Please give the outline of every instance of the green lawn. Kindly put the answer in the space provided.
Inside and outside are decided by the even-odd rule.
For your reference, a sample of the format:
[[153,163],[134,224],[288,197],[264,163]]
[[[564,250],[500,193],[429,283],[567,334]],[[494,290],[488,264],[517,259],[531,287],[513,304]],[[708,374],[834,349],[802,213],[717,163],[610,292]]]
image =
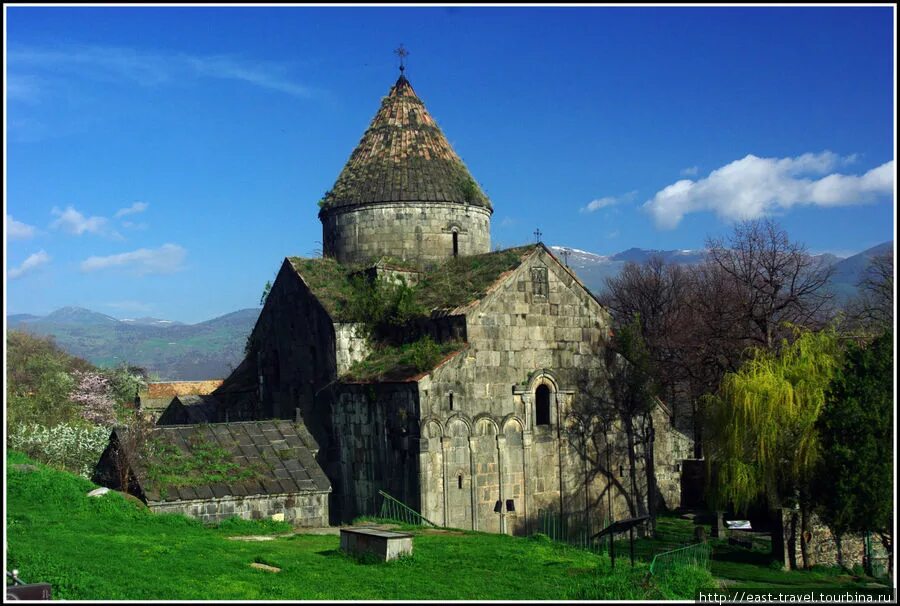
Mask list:
[[[278,534],[290,529],[286,524],[230,521],[219,528],[208,528],[191,519],[173,515],[154,515],[114,492],[98,499],[84,496],[95,485],[69,474],[39,465],[37,471],[7,471],[8,570],[16,568],[25,582],[50,582],[55,598],[97,600],[263,600],[267,599],[370,600],[656,599],[689,598],[697,587],[709,587],[713,581],[707,572],[690,569],[677,570],[664,581],[648,580],[646,562],[633,569],[618,562],[613,572],[606,557],[555,543],[543,537],[521,538],[473,532],[416,530],[413,557],[385,564],[361,563],[339,552],[339,536],[299,534],[258,542],[233,541],[226,537],[241,534]],[[278,574],[249,567],[254,561],[283,568]],[[31,463],[23,454],[9,453],[8,464]]]
[[[837,589],[861,588],[876,580],[870,577],[853,575],[836,568],[815,567],[811,570],[783,571],[773,560],[770,554],[770,544],[755,539],[752,550],[730,545],[726,539],[708,538],[711,548],[710,570],[719,583],[744,588],[786,588],[791,587]],[[656,538],[652,539],[636,539],[635,544],[635,556],[650,562],[654,554],[695,542],[694,535],[694,523],[671,514],[658,517]],[[616,543],[616,561],[627,561],[629,553],[628,541],[620,538]],[[707,536],[711,529],[706,525]]]

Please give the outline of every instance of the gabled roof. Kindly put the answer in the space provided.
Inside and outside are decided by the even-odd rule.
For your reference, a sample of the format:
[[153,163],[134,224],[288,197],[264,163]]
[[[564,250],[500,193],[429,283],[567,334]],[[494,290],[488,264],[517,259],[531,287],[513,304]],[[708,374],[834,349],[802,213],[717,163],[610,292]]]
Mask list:
[[331,189],[322,199],[322,210],[361,204],[406,201],[426,201],[459,203],[491,208],[490,202],[475,181],[405,77],[401,75],[390,91]]
[[[420,274],[418,282],[413,288],[414,299],[426,312],[449,311],[475,302],[485,295],[504,276],[519,266],[539,245],[533,244],[484,254],[452,258],[431,270]],[[348,315],[349,303],[354,294],[355,285],[353,279],[360,268],[341,264],[332,258],[310,258],[288,257],[288,262],[322,305],[335,322],[357,321]]]
[[[163,426],[155,426],[141,457],[128,452],[128,457],[140,488],[149,504],[229,496],[242,496],[297,493],[302,492],[331,492],[330,484],[315,459],[318,446],[304,424],[280,420],[265,421]],[[126,430],[117,427],[112,438],[117,439]]]
[[193,424],[208,423],[218,421],[221,404],[213,395],[182,395],[175,397],[158,419],[156,423],[160,425]]
[[154,412],[159,412],[165,410],[171,403],[175,396],[155,397],[149,397],[139,396],[141,409],[145,411]]

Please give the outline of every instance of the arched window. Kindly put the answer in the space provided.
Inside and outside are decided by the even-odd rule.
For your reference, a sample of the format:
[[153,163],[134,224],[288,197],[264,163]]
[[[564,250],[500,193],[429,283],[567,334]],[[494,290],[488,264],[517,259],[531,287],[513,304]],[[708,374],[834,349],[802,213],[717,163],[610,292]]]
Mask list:
[[544,425],[550,425],[551,414],[550,413],[550,390],[547,385],[543,384],[537,387],[535,394],[535,424],[539,426]]
[[453,257],[458,257],[458,232],[453,230],[452,235]]

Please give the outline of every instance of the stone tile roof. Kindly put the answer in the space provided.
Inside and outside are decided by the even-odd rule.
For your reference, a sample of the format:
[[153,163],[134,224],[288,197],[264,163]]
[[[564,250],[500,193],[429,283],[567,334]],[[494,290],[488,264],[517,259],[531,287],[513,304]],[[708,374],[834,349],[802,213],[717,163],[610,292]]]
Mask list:
[[[160,426],[155,427],[148,442],[153,447],[146,450],[142,458],[130,457],[133,471],[148,503],[157,503],[218,497],[300,493],[305,492],[331,492],[330,483],[315,459],[318,445],[304,424],[282,420],[247,422]],[[226,471],[211,469],[186,469],[192,463],[207,461],[216,456],[215,466]],[[117,428],[113,439],[125,430]]]
[[381,106],[332,188],[322,199],[322,213],[332,208],[379,202],[418,201],[450,202],[491,208],[490,201],[475,181],[405,77],[401,75],[382,102]]
[[147,385],[146,393],[147,397],[154,398],[181,395],[206,395],[211,393],[223,383],[222,379],[211,379],[213,380],[190,381],[152,382]]

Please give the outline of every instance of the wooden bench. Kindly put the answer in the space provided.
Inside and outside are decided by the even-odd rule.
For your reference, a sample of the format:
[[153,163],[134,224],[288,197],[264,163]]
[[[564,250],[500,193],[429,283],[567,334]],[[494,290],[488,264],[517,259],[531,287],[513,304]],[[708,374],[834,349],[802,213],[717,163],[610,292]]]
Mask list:
[[404,555],[413,555],[412,535],[363,527],[365,528],[341,528],[340,533],[340,549],[347,553],[356,555],[367,554],[372,554],[384,561],[392,560]]

